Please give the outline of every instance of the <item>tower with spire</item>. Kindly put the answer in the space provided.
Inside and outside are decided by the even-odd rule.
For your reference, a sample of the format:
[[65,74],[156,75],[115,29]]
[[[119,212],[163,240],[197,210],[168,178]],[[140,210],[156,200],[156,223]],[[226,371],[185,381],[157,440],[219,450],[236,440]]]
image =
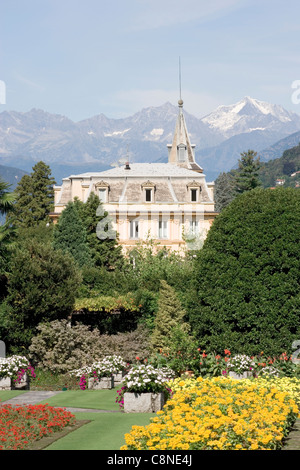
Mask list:
[[183,111],[183,100],[180,98],[178,102],[179,110],[172,144],[168,144],[168,163],[174,164],[180,167],[188,169],[195,171],[199,173],[203,173],[203,169],[196,163],[195,158],[195,145],[191,145],[190,139],[187,128]]

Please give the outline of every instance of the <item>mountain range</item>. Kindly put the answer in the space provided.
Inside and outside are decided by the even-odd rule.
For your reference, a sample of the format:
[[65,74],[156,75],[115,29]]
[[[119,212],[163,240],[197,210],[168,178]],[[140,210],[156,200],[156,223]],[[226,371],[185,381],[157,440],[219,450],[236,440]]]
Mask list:
[[[102,114],[77,122],[63,116],[36,109],[27,112],[3,111],[0,115],[0,165],[14,167],[29,173],[36,162],[42,160],[49,165],[58,184],[63,177],[87,171],[101,171],[120,164],[126,160],[138,162],[166,162],[168,153],[166,145],[172,143],[178,111],[178,107],[166,102],[162,106],[145,108],[131,116],[121,119],[111,119]],[[283,107],[246,97],[237,103],[229,106],[220,106],[214,111],[200,119],[184,110],[187,127],[190,134],[191,143],[196,145],[196,160],[203,168],[208,180],[214,180],[219,173],[236,167],[241,152],[251,149],[257,151],[263,162],[281,155],[283,151],[298,144],[300,139],[300,115],[286,111]]]

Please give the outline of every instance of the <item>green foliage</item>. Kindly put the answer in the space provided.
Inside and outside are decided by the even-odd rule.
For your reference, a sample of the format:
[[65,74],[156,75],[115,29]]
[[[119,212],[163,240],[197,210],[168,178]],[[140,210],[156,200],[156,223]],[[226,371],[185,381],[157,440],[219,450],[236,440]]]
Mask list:
[[248,152],[241,153],[241,157],[238,162],[238,169],[235,176],[235,180],[234,185],[235,191],[239,194],[243,193],[243,192],[252,190],[260,186],[259,174],[260,164],[260,160],[258,156],[257,158],[257,153],[252,150],[248,150]]
[[201,343],[200,346],[219,352],[227,347],[235,353],[257,354],[262,350],[269,354],[278,354],[285,350],[291,350],[292,342],[300,337],[300,308],[299,285],[300,259],[299,229],[300,211],[300,194],[297,189],[287,188],[279,188],[274,190],[266,189],[256,189],[240,195],[216,218],[203,247],[197,257],[194,274],[197,295],[189,300],[189,318],[193,332]]
[[[9,222],[4,220],[5,222],[0,225],[0,272],[3,276],[3,274],[7,269],[8,264],[10,255],[10,252],[15,235],[15,230],[10,226]],[[10,215],[13,211],[13,204],[15,197],[13,193],[9,191],[10,185],[4,181],[0,180],[0,216],[6,216]],[[2,282],[6,282],[5,278],[3,277]],[[0,287],[0,299],[1,297],[1,285]]]
[[174,289],[166,283],[163,279],[160,284],[161,285],[159,293],[158,310],[154,319],[154,327],[151,338],[151,344],[154,352],[157,352],[161,350],[167,351],[170,343],[170,336],[173,329],[179,325],[182,331],[188,331],[189,327],[188,324],[184,323],[184,318],[186,313],[183,309]]
[[57,321],[46,323],[42,323],[37,328],[37,333],[33,338],[29,349],[32,363],[39,368],[57,373],[65,373],[86,365],[90,365],[94,362],[108,355],[114,354],[119,355],[127,362],[134,362],[137,355],[141,358],[147,357],[149,353],[148,346],[149,341],[147,331],[139,327],[132,332],[122,333],[111,335],[101,335],[97,329],[91,330],[90,327],[78,323],[71,327],[66,320]]
[[167,249],[160,248],[159,245],[152,240],[147,240],[145,243],[138,245],[130,251],[129,258],[129,263],[123,267],[120,274],[124,280],[124,284],[128,290],[133,291],[140,289],[146,289],[151,292],[158,292],[160,288],[160,281],[164,280],[178,292],[182,295],[189,292],[190,286],[190,274],[194,260],[189,256],[184,257],[178,253]]
[[40,243],[36,239],[24,240],[24,244],[15,250],[11,260],[11,269],[9,276],[7,303],[11,310],[7,319],[9,344],[10,349],[15,351],[22,347],[26,348],[29,344],[36,327],[42,321],[48,321],[69,316],[72,311],[80,281],[80,276],[72,257],[58,250],[54,250],[50,243]]
[[183,326],[179,324],[174,327],[171,331],[168,340],[168,347],[162,349],[162,354],[165,354],[167,361],[167,366],[169,367],[178,375],[186,371],[191,371],[195,374],[199,374],[200,362],[197,340],[181,327]]
[[216,212],[219,212],[231,202],[235,198],[236,194],[234,190],[234,178],[232,173],[228,172],[228,173],[223,172],[215,179],[215,189],[214,193],[215,197],[215,208]]
[[23,176],[17,186],[15,191],[16,199],[14,206],[14,212],[10,220],[13,225],[17,227],[31,227],[37,225],[42,221],[46,221],[50,223],[49,213],[53,210],[54,194],[53,185],[55,184],[55,180],[51,175],[51,171],[50,167],[41,161],[34,166],[31,174]]
[[75,205],[76,204],[70,201],[62,212],[55,227],[53,237],[53,247],[71,255],[79,266],[87,265],[90,261],[90,254],[87,242],[87,238],[86,231],[83,225],[81,218]]
[[3,181],[0,176],[0,215],[6,215],[9,213],[13,211],[13,205],[15,198],[15,197],[14,193],[10,191],[11,185],[4,181]]
[[84,310],[92,312],[105,312],[110,313],[121,310],[139,311],[139,307],[135,303],[134,299],[131,293],[126,294],[128,295],[118,296],[119,295],[111,296],[103,296],[95,295],[94,297],[84,298],[77,299],[74,306],[74,310],[81,311],[79,310]]
[[[98,196],[92,192],[85,203],[83,203],[77,199],[74,202],[78,210],[79,215],[81,219],[87,235],[87,242],[92,262],[95,266],[100,267],[104,266],[108,269],[113,269],[121,265],[123,256],[122,255],[122,248],[117,241],[117,234],[112,229],[111,222],[108,216],[108,213],[104,211],[103,206]],[[99,233],[97,233],[99,226],[103,221],[103,231],[106,238],[99,238]]]

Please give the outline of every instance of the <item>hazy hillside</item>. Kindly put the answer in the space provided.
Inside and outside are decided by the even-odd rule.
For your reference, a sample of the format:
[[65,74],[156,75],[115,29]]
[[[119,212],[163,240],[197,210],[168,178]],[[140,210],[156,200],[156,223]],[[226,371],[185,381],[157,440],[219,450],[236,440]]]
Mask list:
[[14,190],[18,182],[19,182],[23,175],[28,173],[24,171],[17,168],[0,165],[0,178],[11,185],[11,190]]
[[264,187],[272,187],[276,185],[276,180],[280,179],[284,180],[284,187],[289,186],[296,187],[300,182],[300,144],[296,146],[283,152],[283,155],[280,157],[262,164],[260,172],[260,177],[262,181]]

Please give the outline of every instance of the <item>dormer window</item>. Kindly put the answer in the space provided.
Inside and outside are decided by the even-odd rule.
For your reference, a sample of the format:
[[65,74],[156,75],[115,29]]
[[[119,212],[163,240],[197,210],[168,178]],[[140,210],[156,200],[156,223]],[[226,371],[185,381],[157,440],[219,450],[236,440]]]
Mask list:
[[200,183],[196,181],[193,181],[187,185],[187,189],[189,192],[189,201],[193,203],[196,203],[200,201],[200,194],[202,189]]
[[98,191],[99,198],[102,203],[106,203],[107,201],[107,189],[105,188],[99,188],[99,193]]
[[154,198],[155,188],[156,190],[155,184],[150,181],[148,181],[142,184],[143,197],[143,201],[147,203],[149,203],[154,202]]
[[102,203],[107,203],[108,201],[109,184],[102,181],[95,185],[96,189],[96,193]]

